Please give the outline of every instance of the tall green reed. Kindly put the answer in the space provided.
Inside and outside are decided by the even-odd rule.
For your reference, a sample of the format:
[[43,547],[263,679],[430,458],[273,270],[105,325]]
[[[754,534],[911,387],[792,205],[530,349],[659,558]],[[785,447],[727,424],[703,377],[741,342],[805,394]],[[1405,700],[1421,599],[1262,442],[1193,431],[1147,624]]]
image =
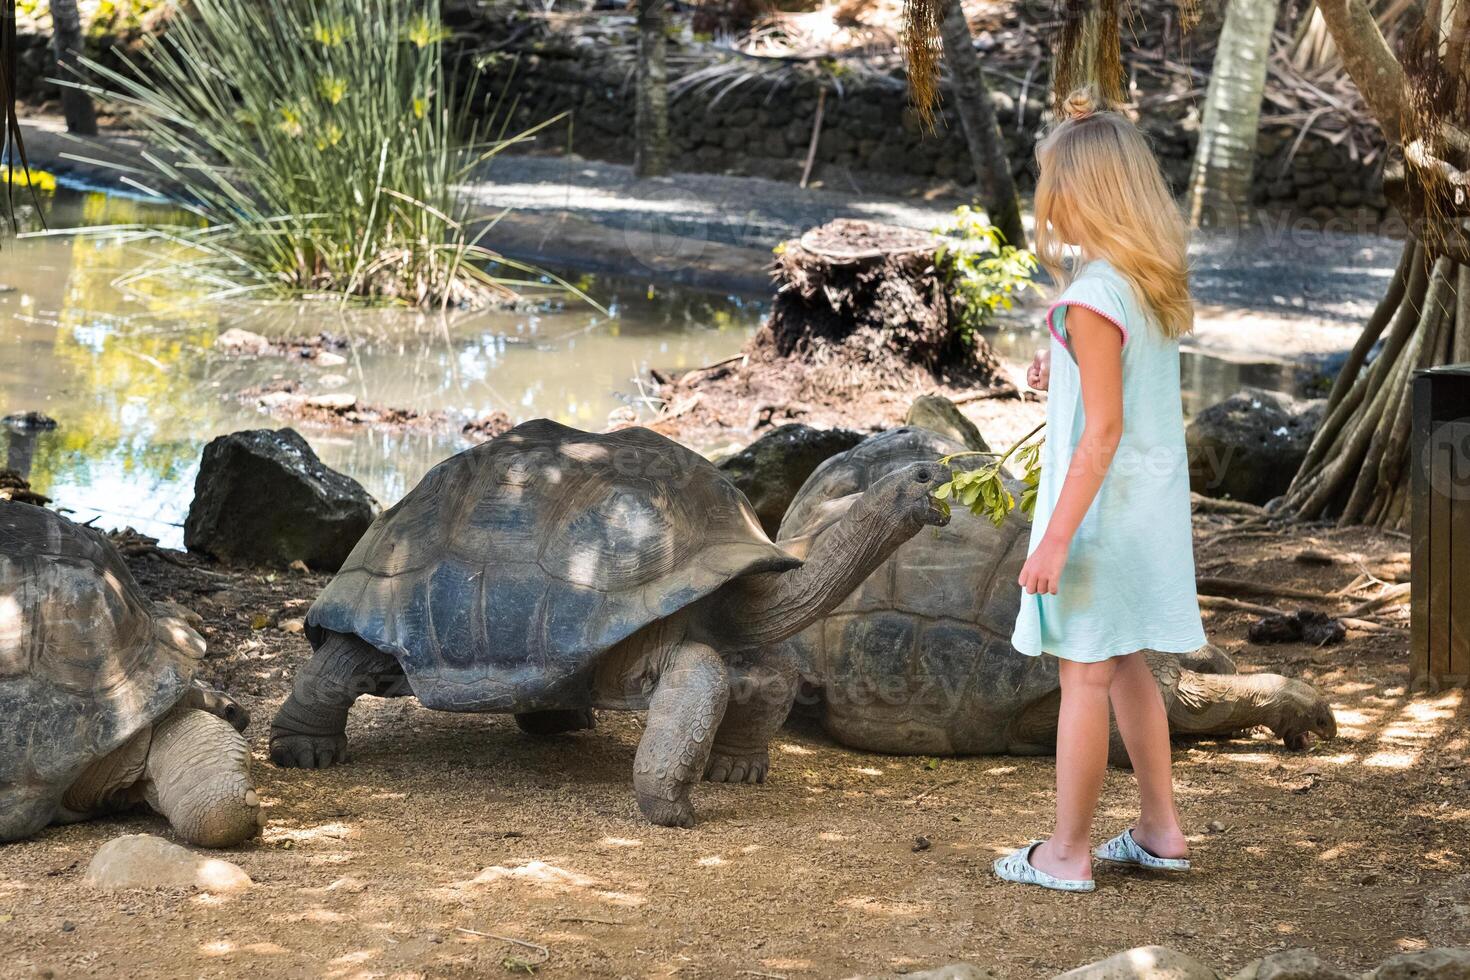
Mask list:
[[526,135],[486,140],[488,125],[470,126],[444,75],[440,0],[195,0],[120,71],[90,61],[98,96],[124,109],[144,132],[150,172],[139,171],[125,179],[178,198],[200,219],[197,226],[130,229],[179,247],[134,277],[190,275],[223,294],[330,294],[430,305],[478,306],[510,294],[506,280],[485,271],[484,262],[519,269],[481,244],[492,221],[470,219],[454,188],[484,159]]

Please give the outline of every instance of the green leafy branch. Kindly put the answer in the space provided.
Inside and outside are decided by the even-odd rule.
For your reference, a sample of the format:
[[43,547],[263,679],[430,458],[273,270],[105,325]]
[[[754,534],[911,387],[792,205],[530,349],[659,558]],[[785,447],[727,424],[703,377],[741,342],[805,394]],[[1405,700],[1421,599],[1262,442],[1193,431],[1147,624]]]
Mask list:
[[978,468],[964,470],[952,469],[951,480],[937,487],[932,493],[947,514],[952,500],[969,508],[974,515],[986,517],[999,527],[1017,506],[1017,500],[1006,485],[1005,464],[1014,457],[1022,470],[1023,489],[1019,503],[1020,510],[1028,519],[1033,516],[1041,472],[1040,453],[1045,439],[1034,439],[1046,425],[1042,422],[1002,453],[986,451],[966,451],[945,456],[938,462],[951,468],[953,460],[970,456],[993,457],[992,461]]

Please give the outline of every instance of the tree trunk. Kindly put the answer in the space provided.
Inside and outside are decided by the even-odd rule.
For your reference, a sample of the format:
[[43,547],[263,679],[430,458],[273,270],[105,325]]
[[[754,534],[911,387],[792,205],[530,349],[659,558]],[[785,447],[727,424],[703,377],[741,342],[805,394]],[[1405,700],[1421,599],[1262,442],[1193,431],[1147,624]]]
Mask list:
[[[1470,269],[1446,257],[1432,258],[1421,244],[1410,241],[1387,293],[1335,383],[1327,411],[1304,462],[1283,501],[1283,511],[1307,520],[1336,515],[1340,524],[1366,524],[1401,530],[1407,527],[1410,466],[1411,380],[1414,370],[1448,362],[1458,355],[1470,353]],[[1386,332],[1383,347],[1369,366],[1364,367],[1364,356]]]
[[[1388,291],[1351,353],[1333,388],[1325,417],[1283,502],[1283,512],[1309,520],[1335,515],[1340,523],[1403,529],[1409,521],[1410,457],[1411,379],[1415,370],[1470,358],[1470,266],[1447,232],[1463,227],[1470,215],[1464,197],[1435,197],[1442,189],[1431,175],[1463,167],[1470,156],[1470,138],[1461,127],[1470,107],[1470,90],[1451,91],[1451,100],[1438,106],[1425,96],[1438,68],[1433,59],[1463,75],[1463,38],[1456,35],[1468,0],[1454,0],[1455,8],[1435,7],[1442,15],[1451,14],[1448,48],[1441,44],[1442,22],[1426,24],[1426,44],[1411,76],[1395,58],[1363,0],[1317,0],[1320,11],[1347,70],[1391,143],[1415,140],[1416,166],[1399,168],[1397,203],[1413,227],[1428,214],[1440,228],[1415,227]],[[1432,112],[1428,122],[1438,131],[1431,147],[1413,135],[1426,124],[1423,114],[1409,113],[1410,106]],[[1366,357],[1382,337],[1382,347],[1369,365]]]
[[1230,0],[1212,69],[1189,187],[1188,214],[1192,226],[1233,226],[1250,199],[1261,104],[1273,31],[1280,0]]
[[996,118],[990,92],[974,49],[973,40],[960,0],[949,0],[941,27],[945,59],[949,64],[952,93],[970,154],[980,196],[992,224],[998,228],[1008,244],[1024,250],[1027,243],[1014,181],[1000,128]]
[[665,15],[665,0],[638,0],[637,13],[638,41],[637,93],[634,173],[641,177],[664,175],[668,172],[669,142],[667,103],[667,87]]
[[[76,0],[51,0],[50,9],[53,25],[53,45],[58,76],[64,83],[73,83],[80,80],[77,66],[83,51],[83,43],[80,17]],[[61,93],[62,106],[68,132],[81,135],[95,135],[97,131],[95,112],[90,95],[71,84],[62,84]]]

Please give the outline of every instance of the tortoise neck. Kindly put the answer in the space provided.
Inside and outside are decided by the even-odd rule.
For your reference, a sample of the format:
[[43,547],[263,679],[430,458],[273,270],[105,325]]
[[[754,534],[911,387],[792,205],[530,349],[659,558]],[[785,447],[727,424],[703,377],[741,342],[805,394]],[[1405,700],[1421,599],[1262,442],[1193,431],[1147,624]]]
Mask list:
[[743,649],[775,643],[794,635],[841,603],[905,541],[923,525],[893,508],[876,506],[867,496],[857,500],[845,515],[816,539],[803,566],[787,571],[751,575],[733,581],[716,593],[709,626],[711,642],[723,649]]

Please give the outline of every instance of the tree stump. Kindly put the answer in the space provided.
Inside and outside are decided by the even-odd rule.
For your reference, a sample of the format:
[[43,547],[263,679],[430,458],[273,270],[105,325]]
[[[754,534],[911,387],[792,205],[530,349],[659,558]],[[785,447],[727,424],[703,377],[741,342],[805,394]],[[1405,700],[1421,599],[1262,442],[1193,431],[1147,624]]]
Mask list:
[[942,239],[926,231],[840,218],[783,244],[772,273],[778,287],[770,316],[752,342],[752,355],[795,360],[812,369],[807,396],[847,395],[854,385],[875,385],[902,390],[933,387],[986,388],[997,394],[1016,394],[997,357],[981,337],[968,342],[959,332],[957,310],[934,260]]

